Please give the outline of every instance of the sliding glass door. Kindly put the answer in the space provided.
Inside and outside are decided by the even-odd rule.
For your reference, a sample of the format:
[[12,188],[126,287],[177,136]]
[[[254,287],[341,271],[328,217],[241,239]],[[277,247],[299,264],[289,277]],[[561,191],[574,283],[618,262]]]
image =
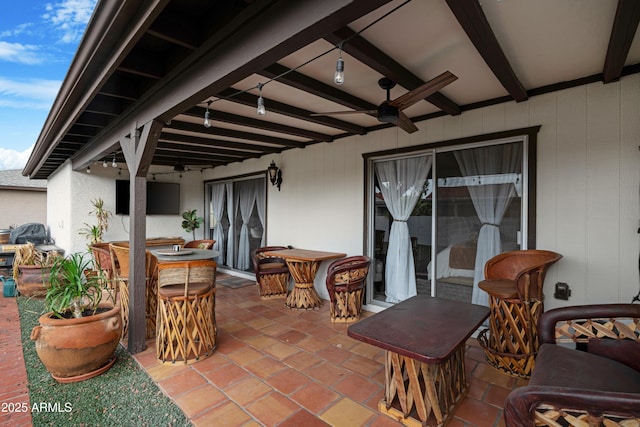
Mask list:
[[509,140],[443,147],[412,153],[373,156],[368,159],[367,172],[369,181],[368,252],[372,260],[372,273],[369,278],[369,302],[395,303],[417,294],[424,294],[450,299],[488,305],[487,295],[476,286],[483,278],[484,265],[487,260],[502,252],[526,247],[527,196],[526,137]]
[[242,271],[254,271],[249,254],[255,249],[264,245],[266,201],[266,178],[262,175],[205,183],[207,202],[206,225],[210,238],[215,240],[214,249],[222,253],[216,260],[219,265]]

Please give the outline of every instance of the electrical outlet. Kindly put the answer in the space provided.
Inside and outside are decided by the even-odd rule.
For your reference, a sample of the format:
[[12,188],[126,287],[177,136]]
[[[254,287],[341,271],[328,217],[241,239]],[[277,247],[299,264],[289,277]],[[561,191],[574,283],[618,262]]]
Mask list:
[[563,282],[559,282],[555,284],[555,291],[554,295],[555,299],[568,300],[571,295],[571,291],[568,284]]

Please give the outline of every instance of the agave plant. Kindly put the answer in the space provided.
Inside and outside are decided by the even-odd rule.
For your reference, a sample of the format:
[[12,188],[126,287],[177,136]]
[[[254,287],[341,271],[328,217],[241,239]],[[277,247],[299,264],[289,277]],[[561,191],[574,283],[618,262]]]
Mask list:
[[84,258],[86,254],[80,253],[73,253],[66,257],[57,259],[51,267],[50,280],[51,285],[48,289],[45,298],[45,304],[48,310],[52,311],[55,316],[62,318],[67,312],[71,312],[74,317],[78,318],[83,316],[83,311],[87,309],[95,313],[102,298],[103,285],[106,279],[100,270],[89,274],[84,273],[93,269],[93,262],[91,257]]

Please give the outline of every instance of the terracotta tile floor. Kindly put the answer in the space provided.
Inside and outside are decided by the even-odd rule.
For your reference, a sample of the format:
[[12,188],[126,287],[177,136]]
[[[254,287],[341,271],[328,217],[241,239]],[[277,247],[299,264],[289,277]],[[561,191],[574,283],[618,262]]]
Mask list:
[[[286,309],[282,299],[264,301],[259,299],[255,285],[234,289],[218,285],[216,311],[218,330],[218,347],[213,356],[189,366],[176,367],[159,365],[155,358],[155,341],[148,341],[148,349],[134,357],[156,382],[180,407],[195,426],[317,426],[374,427],[401,425],[376,409],[384,391],[383,350],[349,338],[346,334],[347,325],[330,323],[327,303],[319,310],[299,311]],[[469,391],[456,410],[447,426],[503,426],[502,405],[509,391],[525,382],[505,375],[486,364],[482,350],[474,339],[469,339],[466,351],[466,367]],[[29,402],[15,298],[0,297],[0,365],[4,371],[0,378],[0,402]],[[0,426],[31,426],[30,414],[1,412]]]
[[[186,367],[161,366],[155,360],[155,341],[149,341],[147,350],[134,356],[140,364],[166,393],[179,405],[195,426],[346,426],[396,426],[402,425],[376,410],[384,392],[384,351],[346,336],[347,325],[330,323],[327,303],[317,310],[301,311],[286,309],[283,299],[260,300],[255,285],[233,289],[218,285],[216,299],[216,314],[218,329],[218,347],[214,355],[205,360]],[[473,338],[467,342],[466,365],[470,387],[466,397],[457,408],[447,426],[503,426],[502,405],[509,390],[525,382],[503,374],[486,364],[483,351]]]

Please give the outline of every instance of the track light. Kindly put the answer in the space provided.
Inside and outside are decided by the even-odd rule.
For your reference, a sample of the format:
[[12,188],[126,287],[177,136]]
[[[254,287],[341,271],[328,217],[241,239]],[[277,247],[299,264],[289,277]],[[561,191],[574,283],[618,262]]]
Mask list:
[[114,152],[112,163],[112,167],[115,168],[117,168],[118,165],[117,164],[115,154]]
[[334,83],[337,85],[342,85],[344,82],[344,61],[342,57],[342,43],[340,46],[340,55],[338,60],[337,60],[335,73],[334,76]]
[[210,114],[209,107],[212,102],[210,99],[207,103],[207,105],[204,117],[204,122],[203,124],[205,128],[209,128],[211,127],[210,118]]
[[266,113],[266,109],[264,104],[264,100],[262,96],[262,89],[263,85],[261,82],[258,86],[259,92],[260,90],[260,95],[257,102],[257,114],[260,115],[265,115]]

